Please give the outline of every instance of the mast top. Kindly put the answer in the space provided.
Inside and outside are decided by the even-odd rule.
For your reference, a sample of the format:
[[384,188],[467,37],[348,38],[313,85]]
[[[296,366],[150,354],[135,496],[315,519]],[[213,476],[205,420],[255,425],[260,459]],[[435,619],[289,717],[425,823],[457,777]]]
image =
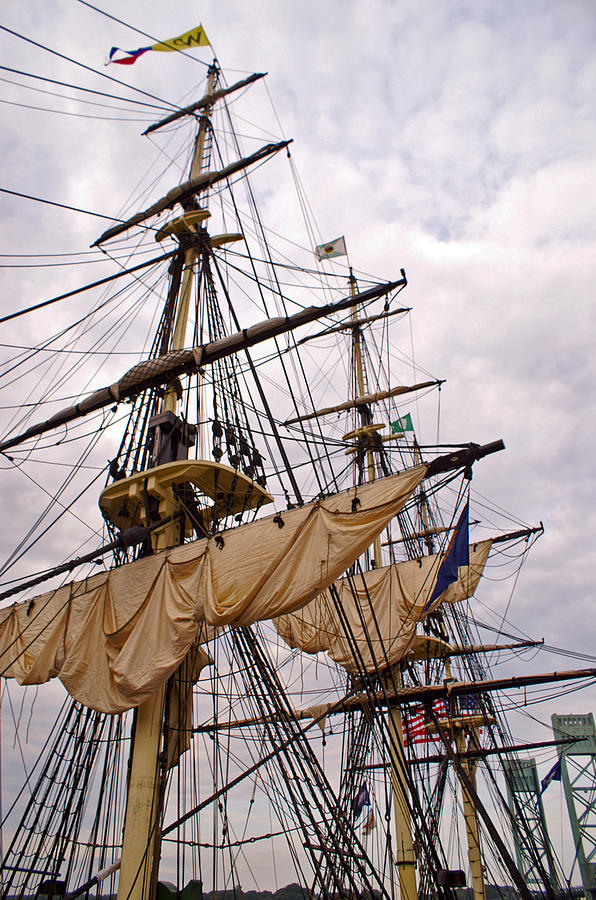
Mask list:
[[[214,505],[208,515],[229,515],[255,508],[273,502],[273,497],[261,486],[244,474],[221,463],[209,460],[190,460],[182,459],[163,464],[151,469],[138,472],[127,478],[113,482],[102,493],[99,504],[104,516],[121,530],[140,525],[149,526],[147,498],[153,498],[159,505],[160,514],[169,514],[168,504],[173,502],[177,512],[182,513],[187,510],[189,503],[185,486],[191,483],[203,495],[211,499]],[[186,530],[189,537],[193,534],[193,516],[187,516]],[[196,510],[194,518],[209,520],[206,510],[200,512]]]

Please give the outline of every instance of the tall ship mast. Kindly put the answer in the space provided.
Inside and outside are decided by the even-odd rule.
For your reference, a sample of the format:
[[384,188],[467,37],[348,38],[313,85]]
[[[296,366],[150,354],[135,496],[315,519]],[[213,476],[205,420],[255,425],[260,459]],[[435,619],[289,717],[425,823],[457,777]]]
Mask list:
[[[434,403],[444,381],[420,370],[411,378],[399,367],[394,336],[411,310],[405,304],[406,270],[375,280],[336,260],[347,255],[344,238],[321,244],[307,222],[308,247],[268,229],[256,200],[269,171],[278,179],[285,159],[298,186],[300,208],[307,209],[287,138],[242,142],[234,115],[237,103],[264,80],[260,73],[227,84],[216,59],[208,68],[202,96],[148,126],[144,133],[180,144],[164,190],[149,189],[135,209],[116,218],[92,246],[121,266],[93,300],[88,316],[7,363],[30,389],[41,348],[81,354],[68,368],[58,352],[44,357],[44,374],[2,431],[0,453],[15,471],[71,458],[67,474],[3,568],[0,659],[9,690],[67,691],[36,762],[5,807],[2,889],[7,897],[117,895],[120,900],[157,900],[241,892],[241,883],[271,889],[274,880],[295,881],[302,896],[452,897],[467,880],[475,900],[487,898],[487,884],[512,885],[521,896],[532,896],[514,848],[523,847],[547,896],[558,896],[566,883],[545,826],[520,805],[512,782],[520,756],[499,700],[507,689],[595,678],[594,668],[496,679],[487,660],[537,641],[479,641],[473,603],[495,558],[506,552],[516,574],[543,526],[487,527],[476,516],[473,474],[484,459],[505,449],[501,437],[447,446],[424,444],[415,432],[416,404]],[[62,555],[35,564],[36,544],[62,517],[60,508],[92,521],[92,539],[62,545]],[[149,338],[134,364],[121,366],[119,354],[143,328]],[[98,347],[107,361],[92,371]]]

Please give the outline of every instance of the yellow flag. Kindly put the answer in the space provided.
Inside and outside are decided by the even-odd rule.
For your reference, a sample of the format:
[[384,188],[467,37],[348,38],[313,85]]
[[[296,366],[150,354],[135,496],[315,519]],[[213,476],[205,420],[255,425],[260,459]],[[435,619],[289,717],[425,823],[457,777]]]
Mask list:
[[179,51],[193,48],[199,46],[204,46],[209,45],[209,41],[202,26],[200,25],[179,36],[151,46],[150,50],[163,52],[170,51]]

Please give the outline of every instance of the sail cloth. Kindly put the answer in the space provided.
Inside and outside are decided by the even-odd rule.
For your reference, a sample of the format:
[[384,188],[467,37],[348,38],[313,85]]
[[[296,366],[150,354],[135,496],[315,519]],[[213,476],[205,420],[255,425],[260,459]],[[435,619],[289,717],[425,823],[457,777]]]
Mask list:
[[274,624],[279,634],[289,646],[310,653],[327,651],[329,656],[349,672],[382,669],[399,661],[407,652],[415,635],[417,623],[440,604],[460,602],[474,594],[483,571],[492,545],[491,539],[470,546],[470,565],[460,567],[458,578],[434,602],[429,603],[442,555],[432,555],[384,567],[339,580],[334,584],[339,600],[337,607],[329,590],[323,592],[299,611],[276,618]]
[[428,466],[422,465],[401,473],[226,532],[214,538],[202,539],[72,583],[34,599],[11,606],[0,622],[0,673],[24,684],[41,683],[58,676],[70,694],[85,705],[111,714],[131,708],[153,695],[183,660],[194,642],[210,638],[205,626],[244,625],[292,612],[310,601],[342,574],[393,518],[425,476]]

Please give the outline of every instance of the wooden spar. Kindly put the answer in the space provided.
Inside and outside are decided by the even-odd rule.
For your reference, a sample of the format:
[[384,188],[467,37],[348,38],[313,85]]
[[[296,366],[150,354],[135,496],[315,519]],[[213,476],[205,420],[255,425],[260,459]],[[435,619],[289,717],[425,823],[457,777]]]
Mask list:
[[[438,685],[425,685],[414,687],[402,687],[396,692],[378,693],[373,696],[380,706],[428,701],[473,693],[481,693],[566,680],[577,680],[585,678],[596,678],[596,668],[575,670],[479,681],[475,682],[451,682]],[[340,714],[351,710],[368,708],[370,704],[369,694],[365,695],[346,695],[338,701],[317,707],[317,711],[301,710],[296,711],[292,718],[298,720],[312,718],[318,723],[328,715]],[[196,732],[211,731],[264,724],[269,719],[256,717],[252,719],[237,720],[227,723],[217,723],[196,727]],[[534,642],[523,642],[516,646],[532,645]],[[505,649],[505,645],[495,645],[494,649]],[[463,653],[468,652],[470,648],[461,648],[459,652]],[[547,741],[544,746],[551,745]]]
[[[274,718],[269,716],[261,717],[252,717],[221,722],[210,723],[194,727],[192,733],[210,733],[263,725],[279,719],[279,714]],[[500,644],[452,648],[441,654],[443,656],[467,655],[478,652],[484,652],[511,649],[542,645],[544,641],[527,641],[511,644]],[[296,710],[285,717],[289,720],[299,721],[315,717],[319,712],[317,707],[310,709]],[[328,714],[339,713],[344,713],[344,708],[330,710]],[[548,741],[544,746],[549,746]]]
[[365,394],[353,400],[345,402],[300,416],[289,419],[284,422],[285,426],[339,412],[365,406],[378,401],[402,394],[410,393],[422,389],[432,387],[437,387],[444,383],[444,380],[434,380],[408,386],[399,386],[383,391]]
[[[280,713],[276,713],[276,716],[253,717],[229,721],[230,722],[217,722],[193,727],[192,733],[211,733],[219,731],[226,731],[238,728],[257,727],[261,725],[269,724],[280,720]],[[307,719],[313,719],[315,716],[315,712],[307,709],[302,710],[296,710],[291,714],[282,717],[291,721],[299,721]]]
[[[427,702],[432,704],[433,700],[444,699],[462,695],[482,693],[563,681],[579,680],[589,678],[596,679],[596,667],[586,669],[570,670],[532,675],[474,681],[446,681],[441,684],[404,687],[396,692],[375,694],[374,699],[381,706]],[[370,708],[370,695],[346,697],[340,704],[333,704],[334,711]]]
[[445,473],[461,467],[469,467],[472,462],[491,454],[506,449],[503,440],[499,440],[480,446],[474,444],[470,444],[463,448],[454,452],[436,458],[429,463],[427,477],[432,477],[436,475]]
[[234,174],[288,146],[293,141],[287,140],[272,144],[267,144],[249,156],[236,161],[218,171],[201,173],[169,191],[166,196],[157,201],[145,210],[138,213],[126,221],[118,224],[105,231],[91,246],[95,247],[153,216],[173,207],[178,202],[182,202],[190,198],[199,191],[229,177]]
[[544,533],[544,527],[541,521],[539,526],[527,529],[523,529],[505,534],[499,535],[493,538],[492,539],[493,544],[504,542],[530,536],[537,533],[542,534]]
[[[422,485],[420,485],[417,492],[419,501],[419,507],[422,519],[423,526],[423,530],[429,530],[429,511],[430,507],[427,495]],[[422,455],[418,442],[414,434],[413,444],[414,460],[418,463],[422,461]],[[425,540],[426,547],[429,554],[433,554],[434,548],[432,537],[429,535]],[[394,434],[395,438],[403,436],[404,432]],[[412,555],[408,552],[408,556]]]
[[[452,530],[456,526],[449,526],[431,527],[422,531],[414,533],[406,538],[393,539],[383,542],[383,546],[390,546],[408,541],[448,532]],[[542,534],[545,530],[542,521],[539,526],[499,535],[490,539],[495,544],[530,536],[536,533]],[[469,521],[469,526],[480,524],[480,520]],[[472,544],[481,542],[470,541]]]
[[202,367],[320,318],[384,295],[406,283],[404,278],[379,285],[362,293],[319,307],[309,307],[289,317],[268,319],[221,339],[186,350],[177,351],[139,364],[131,369],[116,384],[100,389],[78,403],[57,413],[49,419],[0,444],[0,453],[31,438],[68,423],[100,409],[131,398],[147,388],[160,386],[171,382],[179,376],[196,372]]
[[404,307],[388,311],[383,312],[377,315],[352,320],[348,322],[335,326],[330,327],[313,335],[310,335],[297,342],[296,346],[299,346],[311,340],[331,334],[346,331],[351,331],[356,327],[360,327],[381,320],[390,318],[396,315],[411,311],[412,307]]
[[[418,532],[413,533],[407,537],[403,537],[398,539],[390,539],[384,542],[383,541],[383,546],[391,546],[402,543],[405,543],[411,540],[421,539],[444,533],[451,531],[453,526],[439,526],[437,527],[430,527]],[[478,523],[469,522],[470,525]]]
[[15,594],[35,586],[60,574],[67,572],[72,572],[75,568],[88,562],[95,561],[117,549],[124,550],[137,545],[148,539],[153,531],[158,530],[171,522],[172,518],[161,520],[146,527],[140,526],[133,527],[119,533],[115,540],[89,553],[70,560],[45,572],[0,593],[0,600],[3,600]]
[[[567,739],[525,743],[505,747],[489,748],[480,748],[459,753],[459,757],[464,759],[475,758],[482,759],[487,756],[496,755],[506,755],[526,750],[542,749],[547,747],[564,745],[579,742],[581,738],[576,737]],[[407,760],[408,766],[414,766],[432,763],[441,763],[446,759],[445,754],[436,754],[418,758],[413,757]],[[386,769],[390,768],[391,763],[376,763],[354,767],[359,771]]]
[[527,640],[527,641],[505,644],[474,645],[461,647],[455,647],[447,649],[441,653],[441,657],[446,656],[452,657],[454,656],[469,655],[477,653],[499,651],[513,649],[519,649],[544,645],[544,640],[537,641]]
[[144,136],[186,115],[190,115],[202,109],[212,106],[215,102],[232,93],[260,79],[265,77],[267,73],[254,73],[246,78],[237,82],[229,87],[220,89],[206,94],[202,99],[178,110],[157,122],[149,126],[142,134]]
[[130,776],[126,806],[118,895],[119,900],[151,900],[154,865],[158,864],[160,853],[159,762],[165,701],[165,684],[157,693],[139,706],[135,718],[135,733],[130,765]]
[[[578,680],[584,678],[596,678],[596,668],[578,670],[570,670],[559,672],[471,682],[452,682],[440,685],[424,685],[413,688],[403,687],[396,692],[376,694],[374,698],[382,706],[406,703],[419,703],[425,700],[433,700],[473,693],[481,693],[565,680]],[[307,710],[296,710],[291,719],[300,720],[312,718],[319,722],[329,715],[339,714],[356,709],[362,709],[370,707],[369,696],[347,695],[338,701],[330,703],[316,712]],[[232,729],[236,727],[249,727],[264,724],[270,719],[256,717],[251,719],[236,720],[226,723],[215,723],[196,727],[193,731],[201,732]],[[505,649],[505,645],[495,645],[494,649]],[[468,652],[469,648],[461,648],[460,653]],[[523,644],[512,646],[527,646],[525,641]],[[548,741],[543,746],[551,746]]]
[[440,659],[447,660],[455,656],[470,655],[512,649],[518,649],[543,645],[544,641],[529,641],[506,644],[479,645],[463,647],[451,647],[446,641],[422,635],[416,635],[404,658],[409,661],[423,661],[433,659]]
[[[359,329],[354,324],[353,337],[353,350],[357,381],[357,386],[360,396],[365,395],[366,387],[364,377],[364,373],[360,335]],[[374,455],[368,450],[367,456],[368,482],[374,482],[375,478]],[[374,559],[376,568],[381,566],[381,547],[380,536],[375,539],[374,546]],[[353,274],[352,269],[350,269],[350,293],[353,298],[357,295],[357,281]],[[359,405],[359,410],[362,427],[368,424],[365,410],[363,406]],[[352,323],[356,323],[358,315],[358,311],[356,305],[351,309]]]

